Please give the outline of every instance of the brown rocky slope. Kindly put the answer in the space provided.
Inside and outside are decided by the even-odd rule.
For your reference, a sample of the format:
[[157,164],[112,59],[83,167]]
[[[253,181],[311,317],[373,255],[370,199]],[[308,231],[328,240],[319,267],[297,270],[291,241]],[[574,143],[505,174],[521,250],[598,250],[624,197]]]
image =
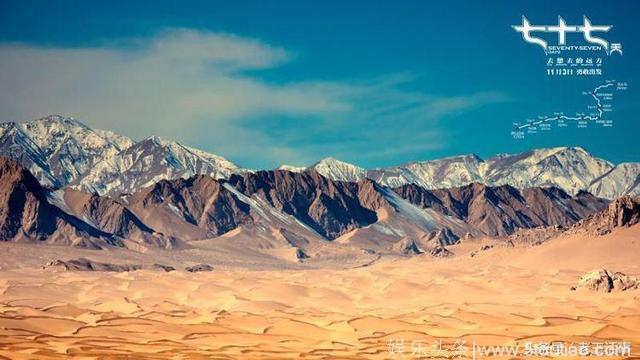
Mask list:
[[415,185],[406,185],[393,190],[412,203],[423,208],[430,208],[464,221],[480,230],[485,234],[493,236],[501,236],[510,234],[519,229],[523,229],[558,225],[564,227],[568,227],[586,216],[602,210],[608,202],[585,192],[580,192],[574,198],[558,188],[534,188],[519,190],[508,185],[492,187],[477,183],[468,185],[449,189],[428,190]]
[[[174,241],[156,233],[141,222],[122,205],[108,198],[103,198],[86,194],[72,196],[75,201],[65,201],[65,211],[54,204],[50,191],[42,187],[31,173],[22,167],[14,160],[0,157],[0,241],[43,241],[49,243],[94,248],[100,248],[108,245],[130,247],[140,250],[140,245],[135,241],[154,246],[166,247]],[[70,208],[78,210],[75,214]]]
[[[134,194],[117,197],[101,196],[68,189],[53,192],[40,186],[35,178],[13,160],[1,159],[0,240],[17,241],[28,239],[96,248],[108,245],[123,246],[138,250],[150,247],[169,248],[188,246],[189,241],[215,238],[241,227],[253,226],[258,231],[267,214],[273,219],[282,219],[276,227],[264,233],[286,233],[293,237],[317,236],[320,240],[333,240],[354,230],[376,226],[357,236],[355,240],[369,233],[385,237],[387,243],[403,239],[407,242],[431,238],[430,234],[451,234],[451,239],[458,239],[468,232],[496,236],[510,234],[518,229],[554,225],[566,227],[605,207],[606,201],[583,192],[573,197],[556,188],[534,188],[521,191],[509,186],[489,187],[477,184],[448,189],[428,190],[415,185],[407,185],[392,190],[367,179],[356,182],[346,182],[331,180],[314,171],[300,173],[278,170],[234,175],[228,180],[217,180],[203,174],[186,179],[163,180]],[[618,204],[622,209],[631,205]]]
[[593,233],[599,235],[604,235],[614,230],[615,228],[632,226],[640,223],[640,197],[633,198],[627,195],[613,201],[602,211],[593,214],[577,222],[569,231],[574,232],[580,232],[584,231]]

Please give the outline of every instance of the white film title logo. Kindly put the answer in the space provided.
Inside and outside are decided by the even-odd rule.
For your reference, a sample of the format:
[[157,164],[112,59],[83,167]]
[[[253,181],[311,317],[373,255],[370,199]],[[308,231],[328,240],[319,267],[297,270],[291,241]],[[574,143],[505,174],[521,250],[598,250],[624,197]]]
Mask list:
[[532,36],[534,32],[554,33],[558,33],[558,45],[562,46],[566,45],[567,33],[582,33],[585,41],[591,44],[600,46],[609,55],[617,52],[622,56],[622,47],[620,43],[611,43],[600,37],[594,36],[593,32],[607,32],[614,26],[610,25],[592,25],[591,21],[585,16],[583,18],[583,24],[575,26],[567,25],[565,21],[562,17],[558,16],[558,25],[538,25],[540,26],[531,25],[528,19],[523,16],[521,25],[516,25],[512,26],[517,32],[521,33],[523,38],[526,42],[538,45],[542,47],[546,54],[549,50],[549,45],[544,39]]

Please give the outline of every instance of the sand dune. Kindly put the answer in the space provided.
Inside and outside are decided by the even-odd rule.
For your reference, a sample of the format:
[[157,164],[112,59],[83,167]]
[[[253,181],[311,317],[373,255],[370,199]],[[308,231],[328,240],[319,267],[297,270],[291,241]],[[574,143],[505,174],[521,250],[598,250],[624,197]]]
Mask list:
[[495,246],[470,258],[469,253],[493,240],[470,241],[449,248],[456,254],[453,258],[439,259],[426,255],[403,258],[384,258],[369,266],[350,269],[252,269],[227,267],[206,273],[140,271],[120,273],[63,271],[39,268],[31,265],[0,271],[0,355],[9,359],[78,358],[221,359],[392,359],[388,344],[403,340],[405,358],[419,358],[412,353],[420,343],[424,358],[433,355],[433,345],[439,342],[447,349],[464,340],[467,345],[503,345],[553,341],[582,342],[630,341],[637,357],[640,344],[640,291],[631,291],[606,294],[570,289],[584,271],[603,266],[633,274],[640,274],[637,262],[639,229],[635,227],[601,237],[570,235],[529,248]]

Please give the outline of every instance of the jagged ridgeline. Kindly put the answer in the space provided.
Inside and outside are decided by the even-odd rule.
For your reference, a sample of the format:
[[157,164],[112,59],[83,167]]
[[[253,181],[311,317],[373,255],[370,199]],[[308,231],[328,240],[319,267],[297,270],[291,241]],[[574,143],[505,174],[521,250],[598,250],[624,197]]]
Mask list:
[[[136,192],[163,179],[187,178],[196,174],[208,175],[217,179],[226,178],[235,173],[241,174],[248,171],[221,157],[171,141],[152,136],[137,142],[126,137],[108,131],[92,129],[76,120],[59,116],[51,116],[29,122],[0,124],[0,155],[16,159],[46,187],[59,187],[68,186],[84,191],[113,195]],[[297,172],[313,170],[330,179],[351,182],[369,178],[382,185],[394,188],[408,184],[414,184],[427,189],[437,189],[457,187],[474,183],[480,183],[490,186],[510,185],[518,189],[537,187],[558,187],[573,196],[585,190],[600,198],[614,199],[624,195],[640,196],[640,163],[624,163],[616,165],[593,156],[583,149],[570,147],[533,150],[517,154],[503,154],[484,160],[474,155],[465,155],[433,160],[412,162],[403,165],[384,168],[366,169],[331,158],[324,159],[309,167],[281,166],[281,169]]]
[[134,193],[114,196],[85,192],[71,188],[51,189],[42,186],[32,174],[15,160],[0,157],[0,215],[0,238],[5,241],[38,241],[94,248],[117,246],[139,250],[147,248],[188,248],[193,241],[226,236],[238,236],[258,241],[250,246],[264,247],[291,246],[300,254],[307,256],[310,250],[331,243],[367,250],[418,253],[431,248],[453,244],[463,237],[487,235],[496,236],[511,234],[519,229],[554,225],[567,227],[607,206],[607,201],[583,192],[572,196],[557,188],[534,188],[519,190],[508,185],[492,187],[477,183],[448,189],[430,190],[411,184],[392,189],[367,178],[354,182],[336,181],[313,170],[298,172],[279,170],[248,172],[232,175],[227,179],[217,179],[208,175],[195,175],[185,179],[161,180]]
[[[536,150],[516,155],[500,155],[485,161],[473,155],[411,163],[396,167],[367,170],[332,158],[325,159],[307,168],[283,167],[277,170],[246,170],[219,156],[155,137],[136,142],[117,134],[92,129],[73,119],[52,116],[26,123],[3,123],[0,135],[1,174],[0,241],[36,241],[94,248],[117,246],[140,250],[151,248],[189,248],[195,241],[220,237],[259,248],[292,247],[297,257],[307,257],[328,244],[376,252],[420,253],[458,242],[461,238],[479,236],[506,236],[519,230],[550,226],[566,228],[604,209],[610,198],[638,192],[637,164],[615,165],[592,156],[581,148],[560,148]],[[597,196],[587,190],[607,196]]]

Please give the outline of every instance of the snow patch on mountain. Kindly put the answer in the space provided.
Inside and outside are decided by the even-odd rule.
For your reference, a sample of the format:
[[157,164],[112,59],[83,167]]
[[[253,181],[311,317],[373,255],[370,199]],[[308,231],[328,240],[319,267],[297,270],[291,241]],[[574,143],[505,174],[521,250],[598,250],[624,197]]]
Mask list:
[[513,155],[500,155],[486,161],[482,170],[484,183],[491,186],[510,185],[520,189],[535,187],[544,187],[555,186],[573,195],[588,188],[591,182],[609,171],[613,168],[613,164],[593,156],[580,147],[559,147],[557,148],[541,149]]
[[19,124],[22,129],[44,153],[48,161],[51,174],[60,184],[67,184],[88,170],[98,161],[116,154],[132,144],[130,139],[108,132],[97,132],[78,121],[72,118],[68,118],[57,115],[52,115],[40,119]]
[[42,185],[49,187],[55,187],[60,185],[58,181],[51,173],[48,160],[46,155],[38,146],[22,129],[19,124],[12,122],[0,124],[0,156],[12,158],[18,161],[22,166],[26,168],[39,180]]
[[[599,187],[593,183],[614,169],[614,165],[607,161],[593,156],[580,147],[559,147],[533,150],[516,154],[503,154],[484,160],[473,154],[426,161],[412,162],[399,166],[367,170],[333,159],[325,159],[310,168],[334,180],[353,181],[369,178],[383,185],[393,188],[408,184],[415,184],[428,189],[440,189],[464,186],[476,182],[491,186],[510,185],[520,189],[535,187],[557,187],[573,195],[582,190],[594,190],[594,195],[609,198],[620,196],[633,183],[637,190],[635,167],[630,165],[624,166],[612,173],[611,177],[628,177],[622,183],[627,185],[614,188],[613,183]],[[602,181],[620,182],[604,177]]]
[[280,166],[275,170],[282,170],[298,173],[302,172],[306,170],[306,167],[293,166],[284,164]]
[[86,191],[96,192],[100,194],[108,194],[131,193],[165,179],[189,178],[197,174],[208,175],[216,179],[229,177],[233,173],[239,170],[237,166],[224,158],[174,142],[152,136],[133,145],[121,152],[96,163],[91,170],[71,184],[71,187]]
[[396,187],[408,184],[415,184],[430,189],[456,187],[465,185],[474,182],[482,182],[483,180],[479,170],[482,160],[474,154],[433,160],[408,163],[401,166],[369,170],[365,176],[384,185],[391,187]]
[[309,168],[316,171],[322,175],[337,181],[355,182],[364,179],[366,176],[366,171],[365,169],[352,164],[341,161],[334,158],[329,157],[321,160]]
[[640,195],[640,163],[622,163],[617,165],[608,172],[597,179],[589,186],[588,191],[597,196],[612,199],[625,195],[629,195],[633,197]]

